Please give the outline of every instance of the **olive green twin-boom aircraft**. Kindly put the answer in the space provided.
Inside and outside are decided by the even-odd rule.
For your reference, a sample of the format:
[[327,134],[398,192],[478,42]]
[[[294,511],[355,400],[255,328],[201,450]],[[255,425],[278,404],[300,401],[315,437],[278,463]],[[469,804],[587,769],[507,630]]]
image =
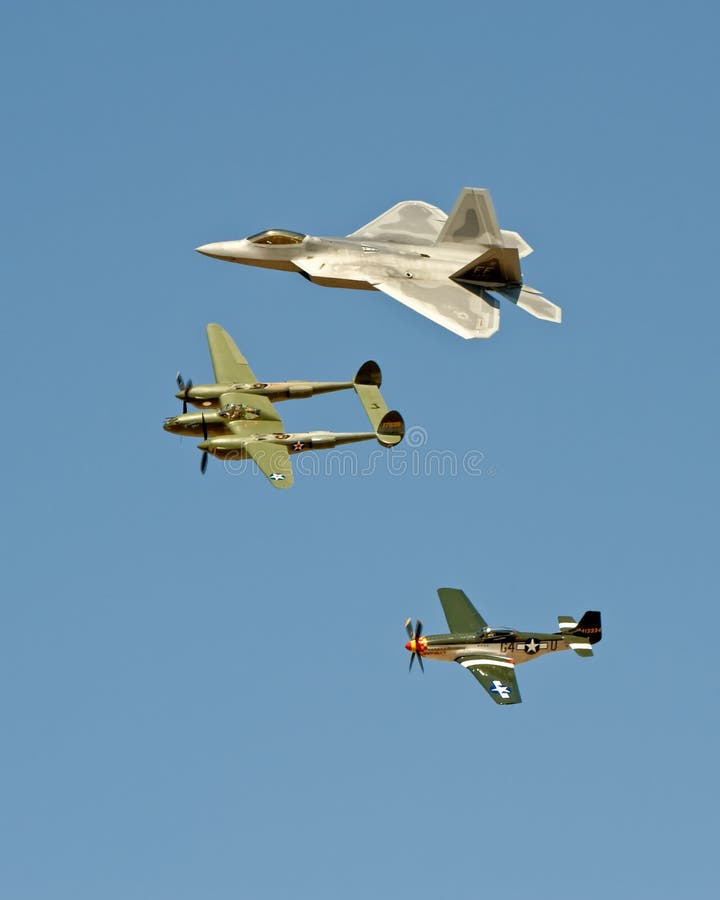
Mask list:
[[[381,372],[378,364],[370,360],[362,365],[351,382],[259,382],[229,334],[217,324],[208,324],[207,335],[216,382],[212,384],[193,385],[192,381],[185,382],[178,372],[177,378],[179,391],[175,396],[183,402],[183,413],[165,420],[164,429],[174,434],[204,437],[198,448],[202,450],[201,471],[205,471],[208,454],[227,460],[252,459],[276,488],[288,488],[294,483],[290,455],[311,450],[328,449],[345,444],[375,439],[387,448],[398,444],[404,436],[404,421],[396,410],[388,410],[380,392]],[[370,432],[335,433],[324,431],[285,434],[282,422],[273,405],[277,401],[299,398],[354,388],[374,429]],[[201,413],[187,413],[188,404],[201,408]]]
[[423,657],[455,662],[471,672],[496,703],[503,705],[517,704],[521,701],[514,670],[517,665],[550,653],[570,649],[582,657],[593,656],[592,645],[600,641],[602,636],[600,611],[587,611],[578,622],[568,616],[558,616],[559,632],[549,633],[522,632],[507,628],[489,627],[462,590],[442,588],[437,591],[450,629],[450,634],[422,635],[422,622],[418,620],[413,630],[410,618],[404,623],[410,639],[405,646],[411,652],[410,669],[416,656],[424,672]]

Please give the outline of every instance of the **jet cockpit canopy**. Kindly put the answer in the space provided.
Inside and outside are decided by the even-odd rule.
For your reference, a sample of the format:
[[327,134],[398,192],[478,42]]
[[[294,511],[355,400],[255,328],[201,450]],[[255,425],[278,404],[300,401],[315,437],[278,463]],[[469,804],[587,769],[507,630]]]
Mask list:
[[278,229],[270,229],[250,236],[247,239],[250,243],[268,245],[279,245],[300,244],[307,235],[291,231]]

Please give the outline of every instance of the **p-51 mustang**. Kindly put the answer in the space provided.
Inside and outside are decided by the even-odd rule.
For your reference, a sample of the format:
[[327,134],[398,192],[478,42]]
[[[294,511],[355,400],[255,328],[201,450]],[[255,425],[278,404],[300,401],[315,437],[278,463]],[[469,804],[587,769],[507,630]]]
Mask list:
[[[404,434],[404,421],[397,411],[389,411],[380,393],[381,375],[379,366],[373,361],[363,363],[352,382],[303,382],[295,381],[260,383],[230,336],[218,324],[208,324],[207,335],[216,382],[212,384],[194,385],[177,376],[179,391],[175,396],[183,402],[183,414],[166,419],[164,429],[174,434],[204,437],[198,448],[202,450],[201,471],[205,472],[208,454],[221,459],[252,459],[275,488],[289,488],[293,482],[290,454],[319,449],[327,449],[347,443],[376,439],[386,448],[400,443]],[[334,433],[321,431],[288,434],[283,432],[283,424],[273,405],[277,401],[310,396],[344,389],[355,389],[374,429],[370,432]],[[201,408],[201,413],[188,413],[188,404]]]
[[213,243],[196,248],[199,253],[230,262],[296,272],[318,285],[381,291],[463,338],[488,338],[499,329],[499,301],[493,294],[503,297],[536,317],[560,323],[561,309],[523,282],[519,262],[533,250],[517,232],[500,229],[488,190],[464,187],[449,216],[436,206],[420,201],[402,201],[356,231],[344,237],[320,237],[279,229],[267,230],[241,240]]
[[578,622],[567,616],[558,616],[559,632],[551,633],[518,632],[512,629],[489,627],[462,590],[441,587],[438,592],[451,633],[422,636],[422,622],[418,620],[413,630],[410,618],[405,622],[410,641],[404,646],[411,652],[410,669],[416,656],[423,671],[423,658],[431,658],[458,663],[472,673],[496,703],[504,705],[521,703],[521,699],[514,673],[515,666],[551,652],[572,649],[580,656],[592,656],[592,645],[600,641],[602,636],[600,611],[587,611]]

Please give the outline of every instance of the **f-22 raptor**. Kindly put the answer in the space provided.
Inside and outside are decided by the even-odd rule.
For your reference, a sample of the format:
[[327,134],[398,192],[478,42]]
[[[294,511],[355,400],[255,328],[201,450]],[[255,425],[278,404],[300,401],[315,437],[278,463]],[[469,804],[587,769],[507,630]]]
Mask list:
[[499,329],[499,295],[538,318],[560,323],[562,309],[523,282],[519,261],[533,250],[517,232],[500,229],[488,190],[464,187],[449,216],[437,207],[422,201],[405,201],[397,204],[366,225],[344,237],[319,237],[281,229],[266,230],[241,240],[212,243],[195,248],[199,253],[225,261],[298,273],[317,285],[381,291],[463,338],[488,338]]
[[592,646],[602,639],[601,613],[597,611],[586,611],[579,622],[568,616],[558,616],[559,632],[549,633],[523,632],[508,628],[489,627],[462,590],[440,587],[438,593],[451,633],[423,636],[421,620],[412,628],[410,618],[405,624],[409,639],[405,647],[411,652],[410,670],[416,657],[424,672],[423,659],[431,658],[458,663],[472,674],[497,704],[504,705],[521,703],[521,699],[514,672],[515,666],[549,653],[570,649],[583,658],[593,655]]

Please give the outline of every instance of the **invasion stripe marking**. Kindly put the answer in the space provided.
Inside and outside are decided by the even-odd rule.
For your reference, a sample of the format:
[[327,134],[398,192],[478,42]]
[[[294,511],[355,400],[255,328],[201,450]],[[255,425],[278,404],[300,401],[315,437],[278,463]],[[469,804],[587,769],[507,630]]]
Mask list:
[[514,663],[501,660],[483,659],[464,660],[460,663],[462,666],[467,668],[481,665],[505,667],[512,669],[516,666]]

